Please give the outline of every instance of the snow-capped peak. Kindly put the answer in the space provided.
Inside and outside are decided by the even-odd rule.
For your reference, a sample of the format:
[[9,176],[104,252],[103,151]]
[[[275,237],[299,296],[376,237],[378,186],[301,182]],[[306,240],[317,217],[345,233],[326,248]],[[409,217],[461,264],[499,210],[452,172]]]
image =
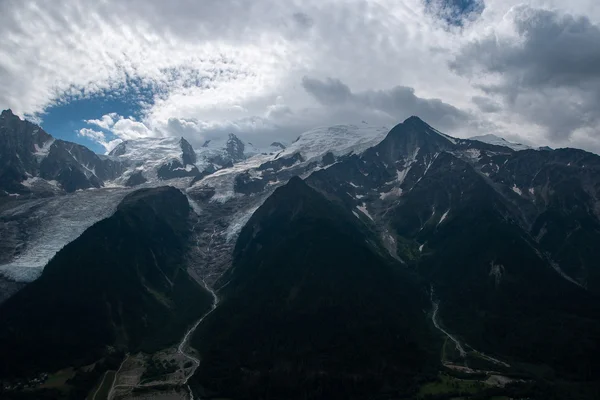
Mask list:
[[168,165],[176,161],[185,166],[195,162],[195,154],[189,143],[182,138],[170,137],[166,138],[145,138],[123,142],[113,149],[109,154],[109,156],[124,162],[128,164],[128,171],[125,172],[120,179],[125,181],[134,173],[142,173],[146,179],[151,181],[157,179],[157,171],[164,165]]
[[303,133],[290,145],[282,151],[279,157],[289,156],[299,152],[307,162],[321,157],[327,153],[330,152],[337,156],[353,153],[360,153],[370,147],[374,146],[384,139],[389,130],[385,127],[362,124],[361,126],[351,125],[337,125],[329,127],[321,127],[310,130]]
[[518,143],[510,142],[503,138],[492,134],[488,134],[484,135],[476,136],[470,138],[470,140],[474,140],[485,143],[494,145],[507,147],[512,149],[516,151],[531,149],[532,148],[528,146],[523,144]]

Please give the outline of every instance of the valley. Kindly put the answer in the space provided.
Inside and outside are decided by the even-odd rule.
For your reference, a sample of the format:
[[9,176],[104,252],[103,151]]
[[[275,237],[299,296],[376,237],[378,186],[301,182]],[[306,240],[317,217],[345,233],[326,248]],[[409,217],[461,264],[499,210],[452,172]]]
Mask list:
[[[382,127],[343,125],[309,130],[293,143],[260,150],[231,134],[226,140],[196,150],[184,139],[130,140],[103,158],[40,133],[31,136],[49,150],[21,154],[10,182],[1,181],[0,214],[0,286],[3,290],[0,307],[0,397],[10,399],[200,399],[410,399],[506,399],[510,398],[593,399],[599,391],[600,279],[595,242],[600,236],[600,157],[577,149],[534,149],[490,138],[481,141],[449,137],[413,116],[389,130]],[[37,128],[23,121],[22,131],[32,132]],[[18,117],[2,113],[13,127]],[[78,169],[77,179],[62,172]],[[1,134],[15,135],[5,125]]]

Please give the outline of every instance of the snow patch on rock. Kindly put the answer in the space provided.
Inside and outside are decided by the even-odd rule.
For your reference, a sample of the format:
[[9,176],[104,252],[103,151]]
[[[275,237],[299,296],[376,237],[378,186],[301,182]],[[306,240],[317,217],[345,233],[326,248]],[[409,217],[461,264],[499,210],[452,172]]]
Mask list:
[[365,215],[373,221],[374,221],[373,217],[371,216],[366,207],[366,204],[364,203],[361,204],[363,205],[355,207],[358,209]]

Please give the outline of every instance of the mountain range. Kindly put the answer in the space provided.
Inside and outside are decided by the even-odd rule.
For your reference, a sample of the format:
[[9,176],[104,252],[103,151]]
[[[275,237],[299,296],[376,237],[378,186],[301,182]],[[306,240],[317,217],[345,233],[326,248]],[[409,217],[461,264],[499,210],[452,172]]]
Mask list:
[[[600,156],[577,149],[533,149],[488,136],[460,140],[442,133],[415,116],[390,129],[365,124],[318,128],[304,133],[289,146],[275,141],[268,149],[258,149],[233,135],[220,143],[210,142],[195,150],[186,139],[154,138],[124,142],[102,157],[77,144],[56,140],[37,126],[6,111],[0,116],[0,247],[0,327],[0,378],[5,382],[3,398],[76,398],[82,393],[113,398],[143,398],[161,394],[172,398],[291,399],[525,398],[590,399],[600,396],[600,271],[597,264],[600,233]],[[51,387],[39,382],[39,374],[65,375],[70,374],[62,385]]]

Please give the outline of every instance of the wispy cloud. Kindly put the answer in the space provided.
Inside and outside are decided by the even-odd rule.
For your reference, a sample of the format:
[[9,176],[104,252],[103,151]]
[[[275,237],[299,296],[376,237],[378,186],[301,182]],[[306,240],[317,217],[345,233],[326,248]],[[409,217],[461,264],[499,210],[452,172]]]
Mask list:
[[106,135],[102,132],[87,128],[83,128],[78,131],[78,135],[92,140],[96,142],[105,148],[107,152],[109,152],[120,143],[124,140],[119,138],[111,140],[107,140]]
[[97,119],[85,120],[86,123],[91,125],[95,125],[103,129],[107,130],[113,127],[115,123],[115,120],[117,120],[121,117],[117,114],[115,113],[111,113],[109,114],[103,115],[101,119]]
[[[600,3],[594,0],[531,0],[527,13],[517,6],[520,0],[455,1],[447,0],[357,0],[311,0],[299,1],[255,0],[202,2],[182,0],[173,4],[158,0],[87,0],[71,1],[5,0],[0,3],[0,107],[9,107],[21,114],[40,115],[50,106],[97,96],[112,98],[125,97],[141,110],[136,116],[109,114],[94,117],[81,135],[104,143],[141,137],[185,134],[198,141],[207,136],[242,131],[257,141],[269,142],[274,137],[292,138],[302,130],[317,125],[361,121],[390,124],[414,112],[458,136],[494,132],[514,139],[553,145],[575,144],[599,150],[590,127],[600,117],[591,85],[562,84],[536,89],[525,77],[570,77],[571,82],[590,82],[591,73],[569,67],[544,49],[553,48],[541,39],[558,40],[575,64],[580,56],[595,55],[597,26],[600,21]],[[550,130],[551,116],[561,116],[561,125],[572,134],[560,135]],[[560,114],[548,109],[561,104],[568,104]],[[553,64],[555,70],[539,69]],[[516,92],[506,83],[516,84]]]

